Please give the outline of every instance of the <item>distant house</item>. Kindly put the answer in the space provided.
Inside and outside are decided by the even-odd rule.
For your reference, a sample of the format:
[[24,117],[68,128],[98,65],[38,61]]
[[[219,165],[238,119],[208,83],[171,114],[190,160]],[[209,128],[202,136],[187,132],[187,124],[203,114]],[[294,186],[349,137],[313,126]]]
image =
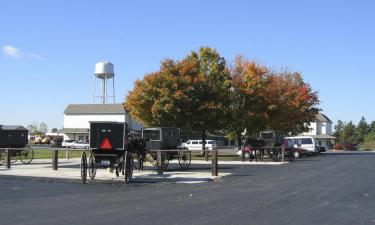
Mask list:
[[312,136],[321,147],[332,148],[334,140],[336,139],[332,134],[332,128],[333,122],[325,115],[321,113],[318,113],[314,122],[310,123],[309,127],[311,127],[309,131],[302,134],[308,136]]
[[79,140],[85,142],[89,142],[90,122],[100,121],[115,122],[126,122],[130,130],[137,131],[141,130],[142,125],[135,121],[133,121],[128,112],[126,112],[122,104],[71,104],[66,107],[64,114],[64,128],[57,132],[64,134],[64,140],[68,139],[73,140]]

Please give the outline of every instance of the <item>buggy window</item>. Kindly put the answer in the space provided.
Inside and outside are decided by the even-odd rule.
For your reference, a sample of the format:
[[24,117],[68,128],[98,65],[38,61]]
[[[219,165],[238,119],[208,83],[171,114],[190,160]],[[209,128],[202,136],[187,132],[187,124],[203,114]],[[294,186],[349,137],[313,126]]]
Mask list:
[[160,131],[158,130],[143,130],[143,137],[146,141],[150,141],[152,140],[156,141],[160,141]]

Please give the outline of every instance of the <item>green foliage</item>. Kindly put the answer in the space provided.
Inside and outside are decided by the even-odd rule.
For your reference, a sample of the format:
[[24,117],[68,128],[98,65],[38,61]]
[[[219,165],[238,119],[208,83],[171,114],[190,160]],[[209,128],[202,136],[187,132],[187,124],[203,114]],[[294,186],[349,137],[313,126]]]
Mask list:
[[344,143],[359,143],[375,141],[375,121],[374,121],[369,125],[364,117],[362,117],[357,125],[354,125],[352,121],[351,121],[347,123],[340,120],[339,119],[336,125],[335,124],[335,129],[334,136],[337,137],[339,142]]

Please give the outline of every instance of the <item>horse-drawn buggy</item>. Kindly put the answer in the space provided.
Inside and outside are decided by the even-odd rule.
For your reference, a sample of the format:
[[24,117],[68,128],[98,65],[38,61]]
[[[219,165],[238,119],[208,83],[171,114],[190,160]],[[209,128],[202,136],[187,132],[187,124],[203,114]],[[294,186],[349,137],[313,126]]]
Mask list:
[[146,148],[147,152],[151,155],[153,162],[157,162],[157,151],[161,151],[161,165],[164,171],[169,167],[169,161],[172,160],[177,159],[181,168],[186,169],[190,167],[191,161],[191,152],[187,150],[183,149],[177,149],[180,144],[180,128],[164,127],[160,127],[158,128],[146,128],[142,129],[142,137],[146,144]]
[[0,165],[5,164],[5,149],[9,149],[11,156],[11,162],[14,163],[19,159],[23,164],[28,164],[32,161],[34,157],[34,153],[32,149],[28,145],[28,130],[21,126],[12,126],[0,125]]
[[286,139],[283,133],[279,131],[264,131],[260,133],[260,138],[263,142],[264,143],[263,154],[267,154],[273,161],[278,161],[283,158],[282,157],[282,153],[284,149],[284,157],[289,161],[293,161],[294,159],[294,150],[295,152],[293,145],[290,140]]
[[83,183],[87,182],[87,174],[91,180],[95,179],[97,169],[102,168],[108,168],[112,171],[115,171],[117,176],[124,175],[124,179],[126,183],[132,181],[133,172],[133,168],[139,169],[143,169],[143,162],[146,161],[146,154],[151,155],[151,160],[156,166],[157,158],[157,151],[161,152],[161,166],[165,171],[169,164],[169,160],[178,159],[181,168],[189,168],[191,160],[191,155],[190,151],[177,149],[180,142],[180,130],[177,128],[146,128],[142,130],[142,138],[130,138],[128,128],[126,123],[116,122],[90,122],[90,150],[88,157],[86,151],[81,154],[81,178]]
[[90,122],[90,150],[88,158],[85,150],[81,156],[81,179],[83,183],[86,183],[88,174],[91,180],[95,179],[97,168],[110,168],[111,171],[115,171],[117,176],[124,175],[124,179],[125,183],[129,183],[131,181],[133,173],[133,158],[128,145],[128,137],[127,135],[128,131],[126,123],[116,122]]
[[264,157],[268,157],[274,161],[278,161],[282,159],[282,151],[284,148],[284,157],[288,159],[289,161],[293,161],[294,157],[294,149],[292,144],[289,139],[285,139],[283,133],[278,131],[264,131],[260,133],[260,139],[245,138],[242,149],[243,157],[248,158],[252,161],[262,161]]

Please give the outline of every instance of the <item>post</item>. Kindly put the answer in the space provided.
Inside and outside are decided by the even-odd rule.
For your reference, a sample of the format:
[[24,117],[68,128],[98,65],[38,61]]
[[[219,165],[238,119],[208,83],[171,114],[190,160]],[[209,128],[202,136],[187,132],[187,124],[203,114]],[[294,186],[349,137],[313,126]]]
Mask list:
[[7,169],[11,168],[11,151],[10,149],[6,149],[5,152],[5,166]]
[[244,148],[241,148],[241,154],[242,162],[245,162],[245,153]]
[[161,150],[158,150],[157,153],[157,169],[158,175],[163,175],[163,164],[162,166],[163,160],[163,155]]
[[212,176],[218,176],[218,150],[212,150],[212,159],[211,168]]
[[52,150],[52,170],[58,170],[58,150],[54,149],[56,150]]
[[285,147],[286,146],[282,145],[281,150],[281,161],[284,162],[285,154]]
[[68,148],[67,147],[66,154],[66,159],[69,159],[70,157],[70,153]]

